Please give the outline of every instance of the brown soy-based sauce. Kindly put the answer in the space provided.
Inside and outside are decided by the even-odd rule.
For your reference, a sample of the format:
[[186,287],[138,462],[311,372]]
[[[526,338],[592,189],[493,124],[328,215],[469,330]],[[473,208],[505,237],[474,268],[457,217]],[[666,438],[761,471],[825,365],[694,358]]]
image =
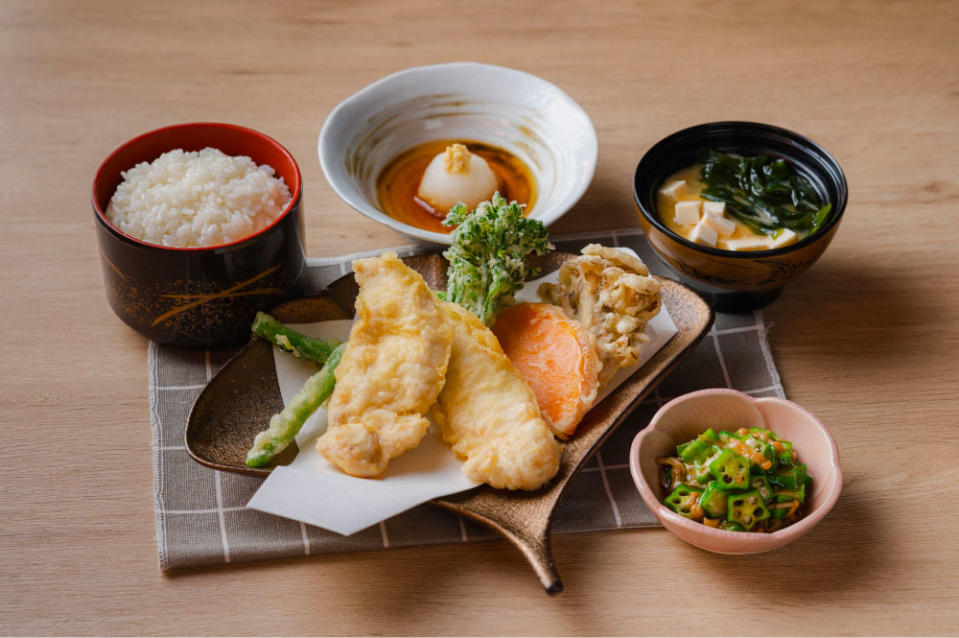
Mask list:
[[435,140],[411,148],[394,158],[383,170],[377,178],[377,196],[383,211],[397,220],[425,230],[449,234],[453,228],[441,224],[448,211],[439,211],[417,197],[417,192],[426,168],[432,159],[454,143],[465,144],[469,151],[483,158],[496,176],[499,192],[506,200],[526,204],[525,215],[529,214],[535,203],[536,195],[533,177],[526,165],[506,150],[479,142],[456,140]]

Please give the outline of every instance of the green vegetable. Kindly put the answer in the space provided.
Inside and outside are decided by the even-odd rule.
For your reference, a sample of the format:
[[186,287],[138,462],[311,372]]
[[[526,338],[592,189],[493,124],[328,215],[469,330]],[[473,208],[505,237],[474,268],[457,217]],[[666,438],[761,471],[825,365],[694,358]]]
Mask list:
[[704,149],[701,154],[703,165],[701,176],[706,186],[701,193],[702,198],[726,203],[726,212],[756,233],[775,237],[785,228],[792,230],[802,238],[819,230],[827,220],[831,211],[831,204],[823,205],[822,200],[810,182],[790,168],[784,160],[762,155],[746,157],[723,153],[713,149]]
[[780,441],[783,451],[778,453],[778,460],[780,465],[789,466],[793,465],[794,462],[792,444],[788,441]]
[[720,452],[718,450],[715,456],[700,464],[692,464],[688,466],[689,470],[687,475],[698,483],[704,485],[712,481],[714,477],[712,475],[709,470],[709,463],[719,456]]
[[710,471],[710,464],[714,461],[719,458],[723,451],[723,449],[717,446],[711,446],[708,457],[702,458],[691,463],[686,462],[686,476],[693,479],[698,483],[704,485],[710,482],[714,478]]
[[253,333],[268,340],[273,344],[299,358],[313,361],[322,365],[340,342],[336,339],[324,340],[313,338],[287,327],[268,314],[259,311],[255,317],[252,327]]
[[685,462],[690,463],[698,462],[713,453],[715,446],[706,442],[701,437],[692,441],[682,449],[677,448],[679,455]]
[[716,481],[710,482],[700,498],[699,502],[705,513],[713,518],[720,518],[725,516],[727,511],[727,504],[728,492],[722,489]]
[[750,479],[750,461],[726,448],[720,456],[709,464],[709,471],[715,478],[721,488],[726,490],[748,488]]
[[776,520],[786,519],[788,513],[795,502],[802,504],[805,500],[805,487],[804,485],[794,490],[777,490],[774,495],[775,505],[771,505],[771,510],[772,518]]
[[758,491],[764,502],[768,502],[773,499],[773,491],[768,480],[763,473],[759,473],[756,475],[752,475],[750,479],[750,485]]
[[332,393],[335,385],[334,373],[347,344],[341,344],[332,351],[321,369],[307,380],[304,386],[282,410],[271,418],[268,429],[256,435],[253,446],[247,453],[246,464],[251,467],[264,466],[268,461],[281,452],[290,444],[305,422]]
[[[715,431],[708,429],[692,440],[677,445],[677,457],[656,459],[669,473],[669,478],[682,478],[675,485],[669,480],[664,486],[674,488],[664,500],[666,506],[686,517],[723,530],[763,532],[773,532],[797,521],[802,517],[802,506],[811,481],[803,464],[798,462],[795,450],[790,442],[781,439],[769,430],[753,427]],[[774,465],[765,470],[744,456],[743,445],[764,454]],[[781,458],[789,458],[789,464],[776,467]]]
[[771,484],[777,487],[789,489],[794,489],[804,485],[806,474],[806,465],[801,463],[786,468],[782,468],[776,472],[767,474],[767,478]]
[[783,507],[771,506],[770,513],[771,514],[770,518],[775,521],[778,521],[786,518],[789,511],[789,507]]
[[548,241],[547,229],[540,221],[523,218],[522,207],[514,201],[509,203],[497,191],[491,201],[482,203],[470,214],[465,205],[459,204],[452,208],[443,223],[448,226],[458,226],[451,234],[452,245],[443,254],[449,263],[447,289],[442,298],[458,303],[471,311],[487,325],[491,325],[498,310],[513,301],[513,295],[533,272],[526,262],[526,258],[531,252],[541,256],[554,248]]
[[758,490],[752,490],[739,494],[733,494],[728,497],[728,510],[727,517],[729,521],[739,523],[747,531],[751,530],[757,522],[770,518],[770,512],[766,507]]
[[771,443],[763,443],[762,452],[763,456],[770,461],[771,465],[770,470],[775,471],[779,466],[779,456],[774,447]]
[[689,518],[702,518],[702,512],[698,505],[698,501],[703,491],[681,484],[670,494],[665,498],[664,502],[669,508],[683,516]]
[[721,430],[718,436],[720,442],[725,445],[730,439],[734,439],[745,440],[745,437],[740,436],[734,433],[725,430]]
[[805,500],[805,484],[795,489],[789,490],[776,490],[774,494],[775,500],[776,503],[787,502],[797,500],[802,504]]

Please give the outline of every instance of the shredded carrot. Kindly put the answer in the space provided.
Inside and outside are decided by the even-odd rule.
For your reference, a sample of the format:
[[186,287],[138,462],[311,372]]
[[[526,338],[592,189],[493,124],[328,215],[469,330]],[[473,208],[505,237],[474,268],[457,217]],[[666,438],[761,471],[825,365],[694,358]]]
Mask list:
[[764,470],[770,469],[772,465],[770,461],[765,456],[759,452],[754,450],[743,442],[738,440],[734,440],[729,447],[741,455],[751,460]]
[[793,515],[798,509],[800,505],[800,503],[798,500],[794,500],[791,505],[793,506],[789,509],[785,517],[789,517]]
[[657,457],[655,461],[658,465],[669,466],[673,468],[674,470],[671,477],[670,490],[675,489],[679,484],[684,482],[686,477],[686,469],[681,459],[674,457]]
[[789,502],[778,503],[772,507],[775,509],[789,509],[785,516],[786,517],[792,516],[798,509],[800,505],[799,500],[794,500]]
[[710,527],[714,527],[714,528],[719,526],[720,519],[709,518],[707,516],[703,521],[704,525]]

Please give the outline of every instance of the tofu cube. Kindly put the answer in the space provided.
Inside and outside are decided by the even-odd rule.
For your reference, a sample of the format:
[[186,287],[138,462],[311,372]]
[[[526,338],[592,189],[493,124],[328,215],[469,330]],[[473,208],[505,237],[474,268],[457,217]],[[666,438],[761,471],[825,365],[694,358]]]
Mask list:
[[660,188],[660,194],[674,201],[680,201],[678,200],[687,193],[687,183],[683,180],[676,180]]
[[720,217],[724,216],[726,206],[725,202],[705,201],[703,204],[703,213],[709,215],[714,215]]
[[758,236],[749,236],[741,238],[724,240],[721,248],[733,251],[748,250],[761,250],[769,248],[767,238]]
[[783,228],[778,235],[770,240],[769,245],[771,249],[782,247],[794,242],[797,237],[796,233],[789,229]]
[[700,214],[701,200],[694,200],[692,201],[680,201],[675,204],[675,214],[674,219],[676,223],[683,225],[697,224],[700,220]]
[[[719,236],[727,237],[733,234],[736,229],[736,223],[732,220],[725,218],[725,217],[707,213],[703,217],[703,223],[711,227],[717,232]],[[713,202],[707,202],[708,204]]]
[[689,236],[689,240],[715,247],[717,246],[718,234],[715,229],[705,223],[706,219],[702,219],[693,229]]

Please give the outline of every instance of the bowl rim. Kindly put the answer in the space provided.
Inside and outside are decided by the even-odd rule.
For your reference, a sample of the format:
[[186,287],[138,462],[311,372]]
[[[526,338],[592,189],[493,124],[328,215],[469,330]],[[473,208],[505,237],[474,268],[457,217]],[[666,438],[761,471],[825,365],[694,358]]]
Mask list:
[[[100,164],[93,179],[91,190],[91,201],[98,220],[110,231],[121,239],[129,241],[143,248],[163,252],[174,251],[194,254],[235,247],[255,239],[275,227],[294,210],[299,203],[302,195],[302,177],[298,164],[290,151],[273,138],[263,133],[244,126],[219,122],[189,122],[165,126],[138,135],[117,146]],[[268,225],[249,235],[233,241],[209,246],[183,247],[161,245],[132,236],[116,227],[106,216],[97,197],[97,187],[101,183],[106,166],[121,152],[147,138],[170,131],[190,129],[191,128],[219,128],[262,139],[277,149],[291,164],[295,178],[293,186],[287,185],[291,193],[290,201],[277,217]]]
[[[838,449],[834,437],[819,418],[803,407],[787,399],[776,397],[753,397],[743,392],[728,388],[710,388],[687,393],[674,398],[659,408],[647,426],[634,437],[629,452],[629,462],[630,474],[643,500],[657,518],[698,535],[717,538],[741,539],[748,544],[759,544],[762,539],[769,539],[778,547],[803,535],[825,517],[835,504],[841,492],[843,480]],[[700,396],[724,396],[740,397],[756,405],[764,403],[777,403],[785,405],[806,415],[828,442],[830,450],[830,465],[836,476],[831,488],[823,494],[823,499],[819,506],[795,523],[772,533],[754,532],[740,532],[711,528],[683,517],[667,508],[661,503],[644,477],[639,462],[639,450],[645,437],[652,431],[665,432],[657,427],[664,414],[675,405]],[[676,535],[665,523],[664,527]]]
[[432,72],[439,69],[460,68],[509,73],[524,76],[547,86],[583,117],[594,148],[590,159],[588,176],[585,171],[580,173],[586,177],[579,188],[569,194],[570,204],[565,210],[556,209],[547,217],[537,219],[547,227],[571,209],[582,199],[592,182],[598,161],[599,143],[595,127],[589,115],[581,105],[557,85],[537,75],[514,68],[472,61],[455,61],[443,63],[405,68],[386,75],[365,86],[339,102],[328,115],[320,131],[317,142],[317,153],[322,170],[329,185],[344,203],[373,221],[379,222],[402,234],[433,244],[451,245],[450,234],[426,230],[402,222],[388,215],[365,200],[358,202],[347,194],[337,181],[332,178],[332,157],[327,160],[324,148],[332,151],[329,140],[333,126],[342,113],[356,102],[385,85],[405,76]]
[[[643,218],[668,237],[686,247],[710,255],[735,259],[749,259],[775,257],[793,252],[817,242],[830,233],[834,227],[838,225],[848,203],[848,183],[844,172],[838,161],[818,143],[803,135],[782,127],[758,122],[735,120],[702,123],[679,130],[663,138],[650,147],[640,160],[634,172],[632,183],[633,200]],[[680,137],[704,132],[717,127],[748,129],[783,136],[813,148],[835,167],[839,177],[839,201],[835,202],[835,209],[824,227],[800,241],[780,248],[749,251],[732,251],[699,244],[680,235],[665,225],[654,212],[646,210],[641,201],[637,186],[644,163],[650,154],[674,143]]]

